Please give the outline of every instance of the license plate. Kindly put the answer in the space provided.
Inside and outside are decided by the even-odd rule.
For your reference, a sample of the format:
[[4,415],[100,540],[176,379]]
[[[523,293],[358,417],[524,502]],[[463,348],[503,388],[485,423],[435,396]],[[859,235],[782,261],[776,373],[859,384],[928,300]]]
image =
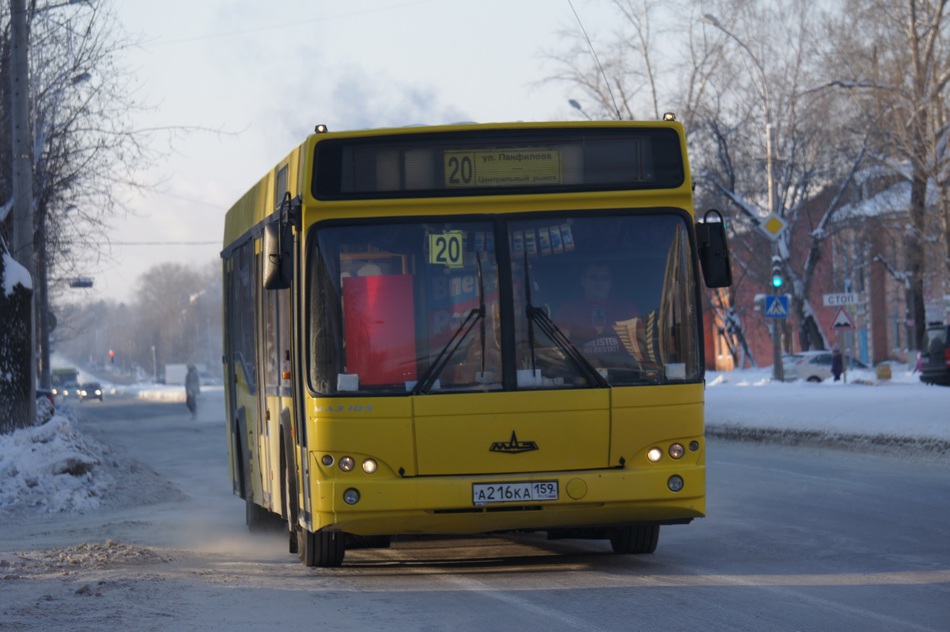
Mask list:
[[511,503],[558,500],[558,481],[540,481],[538,482],[525,482],[473,484],[473,504],[477,506],[498,503]]

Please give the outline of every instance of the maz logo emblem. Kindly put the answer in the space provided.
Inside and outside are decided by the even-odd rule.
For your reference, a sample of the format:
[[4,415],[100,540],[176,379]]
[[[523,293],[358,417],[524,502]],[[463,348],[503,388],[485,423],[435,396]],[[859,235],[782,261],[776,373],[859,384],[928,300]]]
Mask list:
[[539,449],[535,441],[519,441],[514,430],[508,442],[493,442],[489,451],[514,454],[535,451]]

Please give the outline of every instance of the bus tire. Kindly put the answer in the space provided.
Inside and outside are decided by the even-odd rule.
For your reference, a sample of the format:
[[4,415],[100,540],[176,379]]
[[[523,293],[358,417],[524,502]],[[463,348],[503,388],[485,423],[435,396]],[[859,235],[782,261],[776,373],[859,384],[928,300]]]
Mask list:
[[328,568],[341,566],[345,553],[345,536],[342,532],[330,531],[319,531],[315,533],[298,526],[297,530],[298,556],[306,567],[319,567]]
[[614,552],[618,554],[652,554],[657,547],[660,528],[658,524],[648,524],[622,527],[612,530],[609,537]]

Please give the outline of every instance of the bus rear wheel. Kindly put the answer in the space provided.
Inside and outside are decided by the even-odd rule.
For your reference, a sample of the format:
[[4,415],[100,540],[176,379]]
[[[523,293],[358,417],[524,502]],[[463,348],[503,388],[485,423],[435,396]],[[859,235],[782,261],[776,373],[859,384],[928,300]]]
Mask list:
[[326,531],[311,532],[298,526],[297,531],[297,542],[298,556],[306,567],[337,567],[341,566],[345,553],[345,536],[342,532]]
[[614,552],[620,554],[652,554],[657,547],[660,528],[658,524],[646,525],[626,526],[612,530],[609,537]]

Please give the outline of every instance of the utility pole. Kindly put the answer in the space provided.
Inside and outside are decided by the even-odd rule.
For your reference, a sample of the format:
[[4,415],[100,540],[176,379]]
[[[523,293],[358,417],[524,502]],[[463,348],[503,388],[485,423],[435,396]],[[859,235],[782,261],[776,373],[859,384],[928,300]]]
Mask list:
[[[775,137],[775,130],[772,117],[772,100],[769,88],[769,80],[759,59],[743,40],[726,28],[714,15],[704,14],[702,19],[722,32],[734,41],[747,53],[759,75],[764,102],[766,122],[766,153],[768,196],[768,210],[770,217],[778,217],[776,185],[774,175]],[[782,362],[781,335],[779,323],[774,321],[770,327],[772,340],[773,362],[773,374],[772,379],[780,382],[784,380],[784,372]],[[778,245],[773,239],[770,249],[771,261],[782,260]],[[773,294],[777,295],[779,286],[772,281]]]
[[[778,215],[776,206],[777,198],[774,179],[774,129],[770,115],[766,128],[767,170],[768,194],[769,213],[773,216]],[[780,330],[785,321],[774,320],[772,324],[773,377],[774,381],[780,382],[784,381],[784,369],[782,361],[781,334]],[[781,262],[782,258],[779,253],[777,242],[773,240],[770,247],[772,262],[777,259]],[[773,290],[777,295],[781,289],[781,285],[775,285],[773,272]]]
[[[11,65],[12,101],[11,105],[12,149],[12,192],[14,200],[13,217],[13,256],[27,271],[31,279],[35,278],[34,269],[34,229],[32,183],[32,135],[30,131],[30,111],[29,107],[30,85],[28,55],[29,41],[25,0],[10,0],[11,22]],[[35,337],[35,291],[34,294],[30,328],[30,398],[28,403],[35,402],[36,376]],[[35,423],[35,405],[29,405],[24,408],[28,411],[27,426]]]

